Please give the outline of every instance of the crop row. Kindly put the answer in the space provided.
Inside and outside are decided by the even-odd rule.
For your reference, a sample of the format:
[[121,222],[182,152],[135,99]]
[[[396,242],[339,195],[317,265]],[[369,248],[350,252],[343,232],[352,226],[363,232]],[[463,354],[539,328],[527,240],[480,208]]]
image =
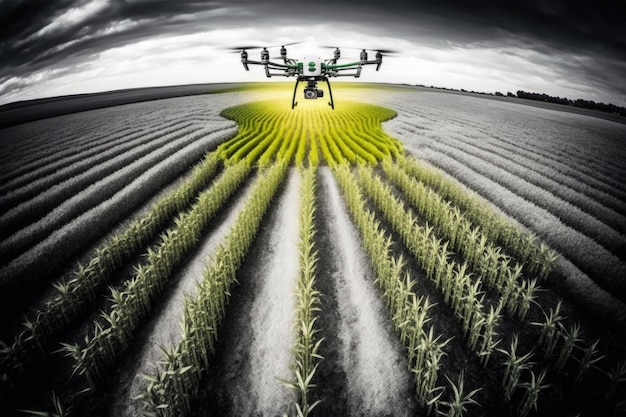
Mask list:
[[[517,120],[509,124],[491,123],[500,115],[508,116],[513,113],[496,111],[492,108],[484,113],[485,118],[463,111],[455,112],[453,118],[444,119],[437,117],[433,123],[430,119],[426,124],[429,128],[435,125],[438,131],[441,124],[453,124],[454,128],[446,131],[448,137],[458,137],[465,141],[477,143],[494,139],[496,143],[509,143],[520,149],[529,149],[537,151],[559,162],[565,162],[569,166],[589,177],[602,178],[603,182],[611,183],[623,189],[620,179],[624,173],[619,163],[619,155],[626,155],[623,145],[619,139],[621,133],[618,125],[609,126],[603,121],[592,118],[584,121],[571,119],[564,123],[569,117],[563,113],[553,120],[543,117],[528,117],[535,109],[526,109],[514,115]],[[428,109],[423,109],[423,106],[413,106],[406,102],[399,103],[406,116],[414,121],[423,119],[425,113],[438,116],[437,112],[441,110],[440,103],[435,103]],[[489,122],[485,122],[486,118],[491,118]],[[519,131],[524,132],[521,137]],[[422,123],[418,122],[421,128]]]
[[538,186],[534,184],[532,171],[525,170],[520,172],[510,160],[499,162],[487,152],[478,152],[462,142],[455,143],[453,140],[451,144],[434,143],[429,146],[436,152],[443,153],[452,158],[457,160],[476,171],[516,192],[521,197],[532,203],[549,211],[559,218],[562,222],[592,238],[606,248],[614,253],[626,250],[626,241],[618,232],[595,217],[595,210],[587,213],[580,204],[576,206],[559,196],[559,192],[553,193],[545,189],[544,185]]
[[240,164],[228,168],[216,181],[213,186],[199,196],[197,201],[189,211],[181,213],[175,220],[175,226],[161,234],[161,241],[156,249],[148,249],[146,262],[136,267],[134,277],[124,283],[124,288],[120,291],[111,288],[111,299],[112,304],[110,310],[101,314],[103,322],[96,322],[92,335],[86,337],[83,344],[65,344],[65,350],[75,361],[75,372],[86,377],[91,387],[101,381],[107,370],[129,346],[135,331],[143,319],[149,315],[163,291],[174,269],[194,246],[212,219],[249,174],[249,169],[246,165]]
[[483,363],[486,364],[497,343],[495,329],[501,316],[500,311],[505,306],[501,303],[494,309],[492,305],[487,314],[482,289],[482,281],[480,277],[471,280],[467,263],[458,263],[448,250],[448,244],[435,236],[432,226],[420,226],[415,217],[379,180],[374,180],[371,170],[363,168],[360,172],[361,183],[367,194],[371,198],[393,228],[400,236],[404,244],[413,255],[418,263],[425,271],[427,276],[441,292],[446,303],[461,322],[468,347],[482,358]]
[[[557,250],[567,259],[588,276],[582,278],[586,280],[591,279],[599,286],[617,298],[623,300],[626,296],[626,287],[623,280],[613,278],[626,274],[626,269],[619,259],[591,238],[562,223],[560,218],[549,211],[530,202],[521,197],[513,190],[499,183],[499,179],[486,177],[474,170],[461,160],[457,160],[446,155],[423,150],[423,154],[425,158],[454,176],[497,206],[502,208],[507,214],[521,222],[525,226],[531,229],[548,244]],[[585,286],[593,287],[590,283]],[[598,288],[592,288],[597,292]]]
[[104,125],[98,124],[78,127],[70,123],[64,128],[49,127],[44,131],[39,131],[31,126],[31,132],[33,136],[24,139],[22,130],[8,133],[14,138],[13,146],[4,150],[7,160],[3,162],[3,171],[0,177],[8,182],[12,179],[31,171],[37,170],[48,164],[52,164],[97,145],[101,141],[115,140],[125,133],[134,134],[147,127],[145,124],[128,122],[118,125],[108,125],[106,130]]
[[[485,235],[480,226],[475,227],[456,206],[454,209],[437,194],[411,178],[402,169],[388,164],[384,164],[386,172],[398,183],[417,213],[433,226],[436,233],[444,239],[452,250],[463,256],[468,265],[481,280],[490,288],[498,292],[501,297],[501,306],[506,307],[509,313],[520,320],[524,320],[529,308],[535,297],[534,292],[538,290],[537,279],[527,280],[521,279],[522,267],[518,264],[511,266],[509,258],[503,254],[501,248],[493,244]],[[382,183],[374,180],[372,176],[364,175],[361,177],[367,181],[371,190],[376,190],[379,202],[388,197],[390,193],[382,187]],[[552,265],[543,263],[540,267],[530,268],[530,274],[541,272],[540,278],[545,278]]]
[[299,401],[294,404],[295,409],[292,415],[304,417],[308,416],[321,400],[311,401],[311,390],[315,387],[314,378],[318,367],[319,361],[323,359],[318,352],[323,339],[319,339],[316,335],[318,331],[316,327],[317,316],[316,312],[320,310],[320,293],[315,288],[316,265],[318,261],[318,255],[315,245],[314,215],[315,211],[315,168],[311,167],[302,172],[300,223],[300,251],[299,255],[300,271],[296,287],[295,343],[292,349],[294,360],[291,366],[293,373],[293,380],[282,382],[288,387],[296,391]]
[[[481,227],[482,233],[490,240],[498,243],[507,250],[507,253],[516,258],[519,263],[527,264],[531,275],[539,275],[545,279],[554,266],[557,254],[545,244],[537,242],[537,237],[532,234],[525,234],[513,225],[502,216],[496,214],[491,207],[482,200],[464,190],[454,181],[450,179],[437,169],[426,165],[413,158],[398,158],[398,164],[404,171],[408,175],[436,192],[453,206],[458,207],[471,222]],[[394,181],[399,185],[407,179],[400,181],[398,177],[394,177]],[[386,172],[390,175],[394,174],[387,169]]]
[[346,166],[340,166],[335,169],[335,176],[341,188],[352,219],[360,233],[364,246],[368,253],[376,275],[376,281],[381,288],[395,328],[408,352],[408,367],[414,374],[418,404],[432,413],[436,408],[437,402],[444,392],[437,386],[438,374],[444,353],[443,348],[451,340],[441,341],[441,336],[435,334],[434,327],[425,327],[429,320],[428,311],[432,305],[428,298],[417,298],[412,288],[415,283],[409,273],[402,275],[403,262],[401,258],[394,258],[389,254],[392,241],[381,228],[373,213],[365,208],[364,198],[355,179]]
[[39,351],[65,326],[81,315],[96,298],[103,287],[110,281],[112,274],[133,257],[137,251],[155,237],[176,213],[185,209],[191,201],[209,182],[216,174],[220,166],[220,159],[214,154],[208,154],[202,163],[197,166],[183,184],[159,200],[145,216],[130,223],[127,227],[97,249],[86,266],[80,264],[67,281],[54,282],[55,294],[44,304],[34,308],[25,320],[22,329],[11,344],[3,343],[3,349],[0,356],[0,364],[3,369],[21,368]]
[[[595,217],[612,228],[619,228],[626,222],[623,216],[618,213],[612,206],[617,208],[621,207],[623,214],[624,206],[618,199],[606,193],[599,192],[593,187],[581,185],[579,181],[562,174],[551,167],[545,165],[545,161],[536,162],[532,159],[520,159],[515,146],[510,148],[499,146],[494,143],[473,143],[469,146],[461,141],[452,140],[451,144],[469,154],[481,157],[496,167],[501,168],[548,192],[582,210],[586,213]],[[511,163],[514,159],[516,163]]]
[[[91,154],[98,149],[106,150],[115,142],[124,144],[124,137],[133,138],[154,134],[160,130],[169,130],[176,126],[189,126],[192,122],[184,112],[177,112],[172,110],[163,112],[154,111],[147,114],[134,113],[132,118],[123,113],[116,121],[109,120],[103,122],[97,118],[83,124],[80,117],[76,121],[70,116],[66,123],[69,129],[51,128],[38,132],[35,126],[29,125],[30,130],[38,133],[34,140],[27,142],[16,140],[16,149],[9,153],[14,158],[9,163],[13,169],[6,174],[12,179],[25,173],[46,170],[49,166],[61,163],[66,160],[70,163],[81,153]],[[11,134],[19,134],[22,130],[18,131]]]
[[[402,342],[407,346],[410,364],[417,357],[419,364],[420,343],[409,337],[411,326],[418,322],[421,329],[429,319],[427,314],[430,301],[416,297],[412,290],[413,282],[408,273],[402,278],[402,260],[389,257],[391,241],[382,230],[374,214],[366,210],[362,192],[366,192],[402,240],[435,285],[442,293],[444,300],[462,326],[468,348],[476,353],[483,366],[487,366],[490,357],[497,353],[505,370],[502,381],[502,390],[506,401],[515,402],[520,416],[525,416],[536,407],[540,393],[549,387],[545,382],[547,375],[561,375],[566,369],[575,371],[575,384],[579,384],[588,373],[595,369],[602,358],[598,341],[591,343],[586,340],[579,324],[565,325],[565,318],[560,315],[560,302],[543,316],[545,320],[526,324],[540,329],[536,350],[524,355],[517,354],[517,335],[512,336],[510,349],[496,349],[500,341],[497,332],[503,306],[528,305],[521,299],[511,302],[511,291],[502,292],[497,308],[490,307],[489,313],[484,311],[485,303],[480,290],[481,279],[477,276],[472,284],[464,264],[459,266],[446,250],[446,244],[435,238],[430,229],[418,226],[409,211],[391,193],[389,189],[374,179],[371,169],[359,167],[360,189],[359,182],[346,165],[335,170],[354,221],[359,229],[377,275],[377,282],[381,285],[396,328],[400,334]],[[463,406],[475,403],[473,396],[476,392],[463,393],[463,377],[461,372],[457,384],[450,382],[452,395],[451,401],[443,401],[444,387],[426,384],[440,368],[439,362],[431,358],[421,374],[418,367],[413,366],[416,377],[418,403],[430,413],[434,409],[443,414],[457,415]],[[604,372],[608,377],[604,382],[611,393],[615,392],[625,367],[619,362]],[[540,351],[544,359],[541,371],[534,370],[536,363],[528,360]],[[439,341],[432,333],[432,327],[424,340]],[[517,268],[509,277],[520,275]],[[507,286],[515,288],[509,279]],[[412,300],[403,305],[405,299]],[[519,286],[524,289],[523,281]]]
[[[59,279],[63,268],[80,254],[88,255],[87,250],[98,240],[111,234],[111,230],[118,228],[121,222],[152,199],[156,200],[163,189],[185,173],[190,167],[202,160],[207,151],[218,141],[223,140],[233,134],[232,129],[203,137],[159,162],[131,180],[127,185],[111,197],[73,219],[32,248],[21,254],[8,265],[0,270],[0,310],[6,310],[9,316],[5,315],[5,325],[11,326],[18,314],[23,312],[27,303],[32,303],[37,295],[38,291],[44,290],[52,282]],[[12,301],[7,305],[8,296]],[[132,176],[132,171],[126,173]]]
[[29,170],[27,174],[20,176],[13,182],[11,190],[6,192],[0,203],[0,210],[4,211],[36,196],[52,188],[59,189],[61,184],[66,184],[76,183],[78,178],[83,178],[82,188],[75,188],[79,190],[113,172],[109,163],[123,155],[132,157],[127,159],[128,163],[173,140],[185,133],[190,134],[200,129],[195,128],[189,123],[181,123],[174,125],[163,126],[152,131],[143,131],[132,134],[125,133],[115,140],[109,140],[83,152],[78,152],[69,157],[62,158],[56,163],[46,163],[40,170]]
[[61,148],[45,149],[46,153],[31,155],[32,151],[25,156],[14,155],[14,165],[11,170],[2,176],[3,182],[0,190],[5,193],[27,184],[37,178],[43,178],[63,168],[73,165],[83,159],[90,158],[99,153],[104,153],[118,142],[126,137],[134,137],[141,134],[141,128],[134,129],[128,126],[119,130],[113,129],[108,135],[104,133],[93,136],[93,141],[86,141],[79,144],[72,142],[68,145],[68,149]]
[[[190,129],[173,132],[144,146],[137,146],[132,152],[128,152],[96,166],[84,173],[57,185],[11,210],[0,218],[0,225],[6,227],[7,233],[18,231],[0,244],[0,252],[3,257],[11,257],[44,238],[53,230],[66,223],[76,216],[110,197],[124,187],[134,178],[174,153],[207,136],[218,132],[188,128]],[[42,219],[44,221],[31,222]]]
[[261,174],[254,185],[253,191],[224,242],[218,249],[212,261],[203,273],[203,279],[199,284],[196,298],[186,298],[182,328],[182,338],[177,345],[168,350],[164,349],[164,356],[154,376],[147,376],[148,385],[145,392],[139,397],[143,402],[146,414],[156,416],[180,416],[188,414],[191,410],[191,402],[198,391],[202,380],[214,352],[219,326],[225,314],[231,287],[236,281],[236,274],[248,250],[258,231],[262,219],[287,172],[287,164],[276,164]]

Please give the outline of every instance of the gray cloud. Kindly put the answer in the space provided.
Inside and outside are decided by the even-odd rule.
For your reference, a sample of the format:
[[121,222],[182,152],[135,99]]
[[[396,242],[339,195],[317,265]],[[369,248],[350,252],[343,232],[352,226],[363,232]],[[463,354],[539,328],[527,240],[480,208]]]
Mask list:
[[[626,7],[622,1],[532,0],[469,1],[397,0],[317,0],[313,3],[290,0],[259,2],[250,0],[212,1],[189,0],[0,0],[0,85],[4,84],[4,93],[14,88],[23,88],[30,74],[60,66],[68,67],[104,50],[159,36],[190,33],[228,27],[259,25],[312,25],[316,23],[330,23],[358,28],[365,33],[393,36],[421,44],[443,48],[453,46],[470,49],[484,47],[511,47],[528,49],[544,55],[561,57],[561,61],[554,61],[555,71],[571,73],[577,79],[599,88],[614,92],[617,97],[626,102],[626,84],[621,81],[626,60]],[[22,80],[8,82],[16,77]]]

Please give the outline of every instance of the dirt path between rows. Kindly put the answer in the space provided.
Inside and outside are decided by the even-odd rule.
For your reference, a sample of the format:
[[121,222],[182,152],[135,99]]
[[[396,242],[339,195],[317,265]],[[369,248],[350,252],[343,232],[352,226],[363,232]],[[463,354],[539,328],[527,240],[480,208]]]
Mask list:
[[[337,185],[329,169],[321,166],[318,186],[320,199],[318,204],[320,264],[318,281],[324,294],[320,324],[321,334],[326,337],[321,354],[329,356],[320,366],[320,393],[327,397],[320,406],[319,415],[382,416],[415,416],[416,408],[413,391],[412,374],[408,371],[405,351],[392,327],[390,318],[379,289],[374,284],[374,277],[365,254],[362,249],[359,234],[351,222]],[[337,389],[335,382],[346,384]],[[335,392],[340,393],[339,398],[335,398]]]
[[240,285],[233,289],[227,315],[222,325],[216,355],[208,372],[208,379],[197,408],[197,416],[277,416],[286,411],[289,404],[295,400],[293,393],[278,380],[291,378],[290,364],[292,360],[291,350],[294,340],[293,323],[295,303],[295,284],[299,270],[298,254],[299,232],[300,177],[293,168],[278,199],[264,220],[259,234],[238,277]]

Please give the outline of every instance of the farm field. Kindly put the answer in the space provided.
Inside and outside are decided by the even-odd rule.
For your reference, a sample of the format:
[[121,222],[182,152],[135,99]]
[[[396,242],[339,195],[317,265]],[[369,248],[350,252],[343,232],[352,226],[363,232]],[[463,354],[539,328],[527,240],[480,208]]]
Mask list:
[[617,416],[626,414],[626,196],[626,124],[583,115],[470,96],[399,87],[358,84],[336,85],[334,112],[323,100],[305,101],[290,109],[291,85],[274,84],[114,106],[35,121],[0,129],[0,415],[183,416],[436,416]]

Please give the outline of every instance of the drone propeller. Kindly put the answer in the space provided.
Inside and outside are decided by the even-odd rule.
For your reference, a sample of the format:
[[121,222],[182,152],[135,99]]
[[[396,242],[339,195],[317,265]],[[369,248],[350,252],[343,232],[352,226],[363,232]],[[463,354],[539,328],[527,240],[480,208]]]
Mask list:
[[288,46],[303,43],[303,41],[298,41],[300,42],[294,42],[268,46],[264,45],[264,46],[255,45],[235,46],[222,48],[224,49],[234,53],[235,52],[240,52],[243,50],[258,49],[267,48],[265,49],[271,48]]
[[242,50],[259,49],[264,48],[264,46],[258,46],[254,45],[256,46],[241,46],[222,48],[229,51],[235,53],[241,52]]
[[331,45],[323,45],[322,48],[328,48],[333,49],[337,48],[339,49],[362,50],[377,52],[380,52],[384,54],[400,54],[401,52],[397,50],[386,49],[368,48],[345,47],[343,47],[334,45],[330,46]]
[[400,53],[400,52],[396,50],[384,49],[370,49],[373,51],[380,52],[384,54],[397,55],[401,54]]

